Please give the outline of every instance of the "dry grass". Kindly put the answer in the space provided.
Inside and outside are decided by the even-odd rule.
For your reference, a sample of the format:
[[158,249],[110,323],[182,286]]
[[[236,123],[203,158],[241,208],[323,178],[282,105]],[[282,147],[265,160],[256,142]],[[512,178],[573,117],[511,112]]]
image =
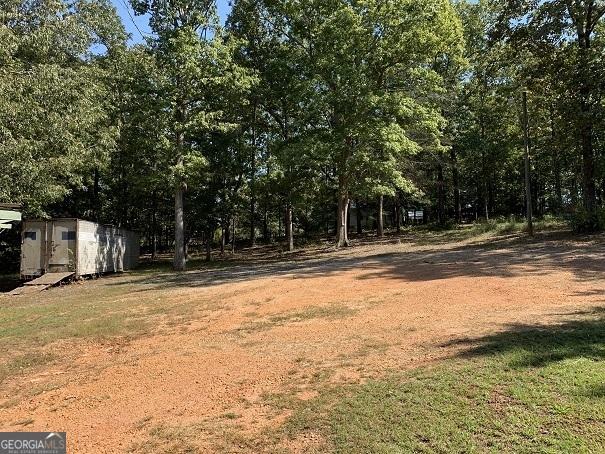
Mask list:
[[267,331],[279,326],[283,326],[287,324],[297,323],[317,319],[337,320],[353,316],[359,311],[341,304],[333,304],[325,306],[312,306],[304,309],[304,310],[285,313],[251,321],[237,328],[236,332],[242,334],[248,334],[261,331]]

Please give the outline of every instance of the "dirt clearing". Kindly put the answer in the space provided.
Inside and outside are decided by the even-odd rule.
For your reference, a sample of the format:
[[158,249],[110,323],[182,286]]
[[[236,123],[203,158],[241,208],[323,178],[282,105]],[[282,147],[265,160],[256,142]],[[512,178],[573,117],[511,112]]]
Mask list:
[[[578,239],[561,234],[546,234],[531,242],[514,236],[428,246],[407,242],[361,246],[338,252],[309,252],[288,261],[253,261],[218,270],[196,270],[181,274],[151,271],[98,280],[51,290],[32,298],[2,299],[0,336],[4,366],[1,377],[0,430],[52,430],[68,432],[70,452],[189,452],[260,451],[263,447],[248,444],[257,436],[270,434],[291,416],[292,401],[314,399],[323,388],[367,381],[397,371],[431,364],[460,353],[465,347],[461,341],[486,336],[517,325],[556,324],[605,305],[603,238]],[[312,432],[276,442],[286,451],[311,450],[321,445],[321,436]]]

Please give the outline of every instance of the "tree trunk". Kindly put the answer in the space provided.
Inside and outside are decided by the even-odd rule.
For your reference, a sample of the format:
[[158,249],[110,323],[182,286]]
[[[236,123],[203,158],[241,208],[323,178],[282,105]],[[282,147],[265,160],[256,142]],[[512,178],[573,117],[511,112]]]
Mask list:
[[[332,210],[329,203],[326,203],[324,208],[323,213],[325,220],[325,235],[328,239],[330,235],[330,219],[331,215],[330,213]],[[329,187],[329,173],[327,165],[323,170],[324,176],[324,180],[326,188]],[[336,220],[336,225],[338,222]]]
[[528,226],[528,233],[531,237],[534,234],[533,223],[532,198],[531,183],[531,173],[530,152],[529,129],[529,123],[527,103],[527,92],[524,90],[523,95],[524,128],[524,146],[525,150],[524,159],[525,181],[526,197],[526,215]]
[[220,255],[223,256],[225,251],[226,230],[225,227],[224,222],[222,222],[221,225],[221,236],[220,251]]
[[213,237],[212,232],[213,231],[209,230],[206,235],[206,261],[209,262],[211,261],[211,253]]
[[349,202],[349,198],[347,193],[343,191],[339,191],[338,203],[337,224],[337,240],[336,247],[349,247],[349,242],[347,228],[347,214]]
[[347,219],[346,223],[347,227],[347,235],[348,235],[350,227],[351,227],[351,201],[350,198],[348,203],[347,210]]
[[171,245],[170,236],[171,232],[169,227],[167,226],[166,225],[165,234],[165,249],[163,250],[167,251],[169,250]]
[[157,194],[154,190],[153,194],[152,213],[152,227],[151,225],[152,233],[152,252],[151,257],[152,261],[155,261],[157,254],[158,243],[157,238]]
[[[337,168],[338,180],[338,206],[336,231],[337,241],[336,246],[337,248],[350,246],[349,245],[347,219],[348,221],[349,193],[348,168],[349,160],[352,154],[353,146],[353,140],[350,136],[345,139],[345,148],[340,156]],[[336,123],[340,123],[337,119]]]
[[591,47],[591,33],[596,24],[592,22],[600,19],[594,10],[596,1],[591,1],[584,7],[589,9],[585,14],[573,14],[570,10],[570,15],[577,29],[580,58],[578,70],[580,77],[580,94],[579,98],[580,106],[580,141],[582,153],[583,201],[584,208],[593,222],[596,216],[596,208],[595,204],[596,198],[595,167],[593,136],[593,114],[591,104],[592,86],[593,84],[592,77],[589,71],[589,51]]
[[252,197],[251,201],[250,218],[250,244],[252,248],[256,245],[256,236],[255,215],[255,199],[253,194]]
[[454,195],[454,200],[455,218],[457,223],[462,223],[462,217],[461,196],[459,180],[459,173],[458,164],[456,150],[452,147],[450,151],[450,156],[452,164],[452,175]]
[[293,216],[292,207],[289,202],[286,206],[285,226],[286,232],[286,238],[288,246],[288,251],[294,251],[294,245],[293,222]]
[[251,193],[250,216],[250,242],[252,247],[254,247],[256,243],[256,227],[255,223],[256,211],[256,189],[255,187],[256,175],[256,113],[257,107],[255,102],[253,110],[253,121],[252,130],[253,134],[252,143],[251,170]]
[[270,241],[269,235],[268,214],[268,210],[266,204],[265,205],[263,221],[263,239],[265,243],[269,243]]
[[[487,172],[486,155],[486,136],[485,125],[482,117],[481,120],[481,166],[482,166],[481,173],[481,190],[483,206],[484,213],[486,221],[489,221],[489,212]],[[485,82],[486,86],[488,84]]]
[[401,232],[401,208],[399,199],[398,195],[396,195],[395,202],[395,214],[396,228],[396,232],[399,233]]
[[578,196],[579,191],[578,186],[578,172],[576,169],[576,171],[573,178],[571,182],[571,190],[570,194],[572,205],[576,206],[579,203]]
[[[184,271],[186,266],[186,258],[184,248],[185,244],[184,221],[184,193],[186,186],[184,181],[177,181],[175,193],[175,227],[174,231],[175,243],[175,250],[173,266],[176,271]],[[183,131],[178,131],[175,137],[176,141],[177,167],[181,168],[184,164],[183,150],[185,141],[185,137]],[[180,103],[176,113],[179,122],[182,126],[185,122],[186,118],[185,108]]]
[[582,144],[583,193],[584,208],[590,216],[594,215],[595,211],[596,188],[594,172],[595,163],[594,162],[594,157],[592,133],[592,125],[586,124],[581,132],[582,136],[581,140]]
[[562,213],[563,201],[561,175],[561,168],[559,150],[557,143],[557,137],[555,128],[554,111],[554,107],[551,111],[551,134],[553,165],[555,197],[556,200],[555,205],[555,213],[558,214]]
[[[93,195],[93,217],[95,222],[99,222],[100,214],[100,180],[99,171],[98,167],[95,167],[94,172]],[[125,220],[121,220],[122,222]]]
[[438,222],[441,226],[445,224],[445,187],[443,171],[443,166],[441,162],[439,162],[437,168],[437,174],[438,196],[438,212],[437,214],[438,218]]
[[225,244],[227,245],[231,244],[231,221],[228,217],[224,224],[225,240]]
[[184,252],[184,206],[183,208],[184,190],[180,184],[175,191],[175,250],[173,267],[177,271],[181,271],[185,270],[186,264],[186,258]]
[[483,211],[486,221],[489,221],[489,206],[487,186],[486,161],[485,154],[482,150],[482,187],[481,189],[482,193]]
[[231,243],[232,247],[232,253],[235,254],[236,246],[236,216],[233,216],[232,227]]
[[362,215],[361,210],[361,206],[359,200],[357,200],[356,203],[356,216],[357,232],[359,235],[363,234]]
[[384,235],[384,224],[383,207],[383,203],[384,197],[381,195],[379,198],[379,205],[377,219],[377,236],[379,237],[383,237]]

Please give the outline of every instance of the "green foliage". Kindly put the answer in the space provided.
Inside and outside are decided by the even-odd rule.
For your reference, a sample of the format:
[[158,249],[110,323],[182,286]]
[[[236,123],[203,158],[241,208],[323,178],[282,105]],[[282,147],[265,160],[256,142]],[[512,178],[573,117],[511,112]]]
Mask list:
[[605,209],[601,208],[592,213],[591,213],[581,207],[570,216],[570,224],[574,231],[578,233],[592,233],[602,231],[605,229]]
[[415,191],[414,186],[404,174],[402,160],[424,148],[441,149],[440,136],[445,123],[436,103],[431,101],[430,94],[442,90],[443,80],[429,65],[436,60],[459,61],[462,53],[462,30],[449,1],[415,2],[404,0],[386,3],[373,1],[352,3],[317,0],[306,3],[241,0],[235,4],[229,27],[250,42],[244,54],[246,63],[260,70],[261,78],[259,103],[265,112],[269,126],[267,138],[270,152],[276,157],[287,203],[305,201],[305,189],[315,188],[313,175],[308,171],[327,169],[325,183],[334,188],[342,211],[350,195],[373,197],[379,195],[394,195],[396,190]]
[[[605,4],[599,0],[576,2],[561,0],[551,0],[540,2],[526,0],[515,2],[494,2],[498,18],[493,29],[493,38],[501,42],[509,42],[521,55],[513,60],[520,62],[520,70],[516,81],[537,92],[537,96],[543,96],[551,127],[551,147],[563,149],[567,146],[573,150],[572,158],[582,165],[578,172],[582,182],[581,198],[583,207],[593,219],[584,226],[596,222],[597,178],[602,179],[603,175],[598,175],[597,155],[598,126],[601,121],[603,109],[601,98],[603,87],[592,83],[605,70],[605,61],[602,56],[602,28],[605,15]],[[558,138],[560,132],[555,128],[563,123],[563,140]],[[555,152],[555,165],[560,168],[559,158]],[[561,200],[559,189],[557,196]]]
[[0,12],[0,46],[3,50],[0,56],[0,162],[4,163],[0,177],[0,201],[24,203],[29,214],[43,214],[50,203],[59,201],[82,183],[84,174],[92,167],[103,162],[115,144],[116,128],[109,124],[103,105],[108,89],[102,82],[103,72],[95,63],[90,50],[93,45],[121,46],[126,36],[113,8],[103,0],[83,1],[72,3],[48,0],[39,2],[8,1],[4,3]]
[[[387,211],[419,207],[443,227],[456,222],[524,215],[523,131],[520,121],[520,93],[529,89],[532,201],[536,215],[575,213],[572,225],[581,232],[602,227],[598,206],[605,200],[604,108],[602,84],[605,12],[602,2],[529,1],[369,0],[354,2],[327,0],[235,0],[225,28],[220,24],[214,0],[132,0],[135,13],[148,15],[152,32],[143,44],[127,48],[125,31],[108,0],[45,0],[38,2],[8,0],[0,9],[0,157],[0,201],[24,203],[27,215],[79,216],[140,229],[150,244],[162,239],[164,249],[172,247],[172,234],[199,242],[221,226],[248,238],[261,227],[266,241],[284,235],[284,213],[293,211],[294,231],[311,237],[337,230],[342,245],[347,203],[351,198],[373,213],[381,195]],[[174,202],[184,199],[185,225],[173,222]]]

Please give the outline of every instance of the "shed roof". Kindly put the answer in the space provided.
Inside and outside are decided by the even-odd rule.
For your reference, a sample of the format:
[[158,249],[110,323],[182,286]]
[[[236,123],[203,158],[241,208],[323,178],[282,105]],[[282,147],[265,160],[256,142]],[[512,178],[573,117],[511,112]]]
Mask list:
[[11,206],[17,206],[13,204],[0,204],[0,230],[10,229],[13,227],[13,223],[22,221],[22,216],[20,212],[16,211],[16,208],[12,208]]

